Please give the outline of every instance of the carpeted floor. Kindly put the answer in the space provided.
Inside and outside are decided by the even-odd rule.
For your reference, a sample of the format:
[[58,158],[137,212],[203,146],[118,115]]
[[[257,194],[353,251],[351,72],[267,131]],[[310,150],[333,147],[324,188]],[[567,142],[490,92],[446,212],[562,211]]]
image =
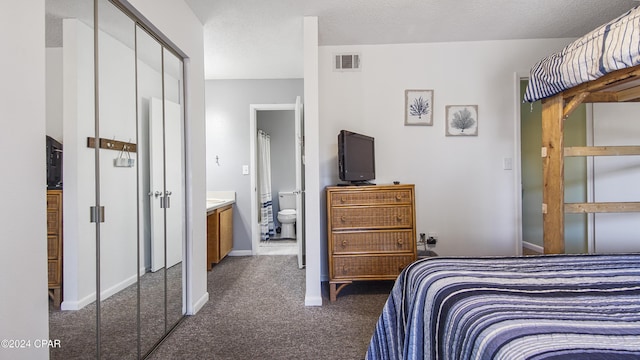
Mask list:
[[[146,273],[141,279],[140,293],[143,300],[140,301],[141,341],[141,354],[148,352],[165,333],[165,326],[173,326],[182,316],[182,294],[182,264],[180,263],[168,269],[166,281],[167,287],[167,324],[165,324],[165,298],[164,289],[165,280],[164,271]],[[101,302],[101,359],[138,359],[137,334],[137,302],[138,288],[135,283]],[[53,307],[50,301],[49,314],[49,330],[50,338],[60,340],[62,347],[50,349],[50,359],[96,359],[96,304],[92,303],[77,311],[62,311]]]
[[340,293],[336,302],[328,302],[328,284],[323,287],[324,306],[320,307],[304,307],[304,269],[298,270],[296,256],[255,256],[250,257],[226,257],[208,275],[209,301],[195,316],[188,316],[149,358],[157,360],[166,359],[211,359],[220,360],[243,359],[318,359],[335,360],[363,359],[377,320],[392,286],[392,282],[366,282],[349,285]]

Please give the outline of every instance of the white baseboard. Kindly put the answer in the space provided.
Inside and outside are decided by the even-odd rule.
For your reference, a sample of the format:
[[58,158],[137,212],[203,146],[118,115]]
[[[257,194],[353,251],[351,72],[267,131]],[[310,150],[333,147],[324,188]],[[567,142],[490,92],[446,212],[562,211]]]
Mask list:
[[312,296],[306,296],[305,299],[305,306],[322,306],[322,297],[320,296],[316,296],[310,297]]
[[252,250],[233,250],[227,255],[230,256],[252,256]]
[[138,274],[136,273],[128,278],[106,289],[101,292],[101,300],[104,300],[119,292],[123,290],[131,285],[136,283],[138,279]]
[[[101,300],[104,300],[117,293],[123,290],[129,286],[136,283],[139,274],[135,274],[116,284],[108,288],[101,292]],[[76,301],[64,300],[61,304],[61,310],[79,310],[90,304],[94,302],[96,298],[96,294],[97,293],[93,292],[88,295]]]
[[522,244],[523,247],[528,249],[539,253],[542,254],[544,253],[544,249],[543,247],[529,242],[523,241]]
[[201,298],[197,300],[193,306],[192,313],[187,312],[187,315],[194,315],[200,310],[201,310],[204,305],[208,302],[209,298],[209,294],[210,293],[206,292],[201,296]]
[[64,300],[61,304],[61,310],[79,310],[92,303],[95,301],[95,292],[92,293],[76,301]]

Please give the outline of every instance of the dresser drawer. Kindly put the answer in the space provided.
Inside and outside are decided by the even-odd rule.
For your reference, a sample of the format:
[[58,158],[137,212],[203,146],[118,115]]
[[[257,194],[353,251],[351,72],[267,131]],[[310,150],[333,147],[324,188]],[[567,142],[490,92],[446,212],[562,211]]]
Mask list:
[[60,213],[57,211],[52,211],[48,210],[47,213],[47,233],[50,234],[56,234],[60,233],[60,227],[59,229],[60,223],[59,219]]
[[413,255],[387,255],[381,256],[335,256],[333,259],[331,279],[347,278],[357,280],[358,278],[395,279],[402,270],[414,260]]
[[406,230],[386,231],[345,231],[332,233],[332,249],[333,254],[366,253],[374,253],[379,252],[383,253],[396,252],[409,252],[413,251],[413,232],[410,228]]
[[409,204],[405,206],[393,206],[349,207],[337,207],[332,209],[331,225],[334,230],[344,229],[399,228],[411,228],[413,224],[413,217],[412,208]]
[[59,286],[61,281],[60,277],[60,264],[59,260],[49,260],[48,263],[48,283],[49,287],[55,286]]
[[51,194],[47,194],[47,209],[50,210],[55,210],[57,211],[61,206],[60,201],[61,203],[61,197],[59,193],[56,193],[52,192]]
[[56,235],[48,235],[47,237],[48,259],[58,259],[59,255],[59,243],[60,245],[59,237]]
[[401,204],[412,204],[412,192],[407,189],[401,190],[373,191],[359,191],[332,193],[331,196],[331,202],[333,206],[365,205]]

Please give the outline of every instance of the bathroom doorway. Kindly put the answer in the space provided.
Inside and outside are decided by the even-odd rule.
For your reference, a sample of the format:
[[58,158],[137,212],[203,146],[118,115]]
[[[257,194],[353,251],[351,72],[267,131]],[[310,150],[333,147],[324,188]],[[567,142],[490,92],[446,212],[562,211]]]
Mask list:
[[[304,268],[304,183],[302,107],[299,96],[294,104],[250,104],[251,157],[252,211],[252,255],[297,255],[299,268]],[[261,153],[265,147],[265,142],[271,146],[266,160],[261,157]]]

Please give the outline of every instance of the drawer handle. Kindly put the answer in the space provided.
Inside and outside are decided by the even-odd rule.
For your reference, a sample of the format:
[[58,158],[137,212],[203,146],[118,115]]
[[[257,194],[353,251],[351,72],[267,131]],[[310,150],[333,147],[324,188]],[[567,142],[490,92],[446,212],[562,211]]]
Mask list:
[[341,216],[341,218],[340,218],[342,222],[345,222],[346,220],[346,216]]
[[403,217],[404,216],[400,214],[396,216],[398,221],[402,221]]
[[346,247],[347,245],[347,240],[343,240],[342,243],[342,247]]
[[346,265],[343,265],[342,270],[343,274],[346,274],[348,269]]
[[398,245],[402,245],[403,243],[403,239],[398,239],[397,242]]
[[340,201],[344,203],[346,201],[346,197],[345,196],[341,196]]
[[402,201],[402,197],[401,194],[397,194],[396,196],[396,200],[400,201],[401,199]]

